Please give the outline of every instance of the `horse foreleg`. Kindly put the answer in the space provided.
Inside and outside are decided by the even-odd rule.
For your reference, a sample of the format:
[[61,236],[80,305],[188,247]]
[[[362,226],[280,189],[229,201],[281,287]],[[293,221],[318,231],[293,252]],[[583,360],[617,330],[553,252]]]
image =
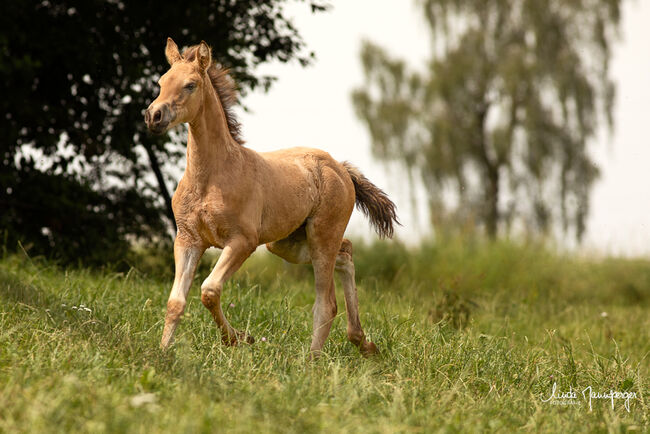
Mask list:
[[201,299],[203,304],[211,313],[216,323],[221,330],[222,340],[226,345],[235,345],[242,340],[249,343],[254,343],[254,338],[236,330],[230,325],[223,312],[221,306],[221,297],[223,285],[231,275],[235,273],[255,249],[256,244],[250,242],[243,238],[238,238],[228,243],[224,248],[214,268],[210,274],[205,280],[201,286]]
[[196,267],[204,249],[194,246],[189,246],[185,244],[178,237],[174,244],[175,272],[175,278],[168,301],[164,328],[160,346],[164,350],[171,344],[175,330],[186,306],[186,298],[191,286]]

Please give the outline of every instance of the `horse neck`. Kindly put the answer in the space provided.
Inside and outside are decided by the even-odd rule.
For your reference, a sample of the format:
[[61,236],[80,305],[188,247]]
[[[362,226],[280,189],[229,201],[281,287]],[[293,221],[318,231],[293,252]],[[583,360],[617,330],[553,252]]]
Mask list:
[[187,160],[186,175],[198,181],[207,179],[210,175],[219,174],[228,167],[228,161],[242,154],[238,144],[234,140],[230,134],[224,110],[212,86],[207,86],[205,91],[203,104],[198,115],[189,125],[189,129],[187,149]]

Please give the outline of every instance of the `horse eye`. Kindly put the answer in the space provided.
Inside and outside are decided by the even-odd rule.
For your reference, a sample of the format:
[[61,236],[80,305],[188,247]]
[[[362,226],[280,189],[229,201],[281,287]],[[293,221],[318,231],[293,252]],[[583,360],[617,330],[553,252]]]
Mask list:
[[194,90],[196,87],[196,83],[187,83],[189,84],[185,85],[185,89],[189,90],[190,91]]

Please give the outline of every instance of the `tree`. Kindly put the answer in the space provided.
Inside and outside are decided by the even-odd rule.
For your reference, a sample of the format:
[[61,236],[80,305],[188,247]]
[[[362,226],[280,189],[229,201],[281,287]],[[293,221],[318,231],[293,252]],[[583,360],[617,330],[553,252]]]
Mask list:
[[[314,55],[305,52],[303,41],[282,9],[287,0],[206,0],[201,2],[94,0],[26,0],[4,3],[0,21],[0,185],[0,225],[12,244],[19,240],[39,254],[54,252],[63,259],[83,259],[91,256],[99,262],[119,257],[132,238],[161,236],[165,231],[164,214],[173,222],[168,172],[184,154],[181,147],[171,145],[168,137],[158,138],[146,133],[142,112],[156,95],[156,80],[168,67],[163,54],[167,36],[187,45],[205,40],[212,46],[215,58],[230,68],[243,91],[259,87],[268,88],[274,78],[255,73],[259,64],[273,60],[284,62],[294,59],[306,65]],[[324,10],[323,6],[312,0],[312,11]],[[92,253],[94,248],[103,248],[103,252]]]
[[492,236],[518,222],[546,233],[554,222],[560,222],[563,231],[573,233],[579,239],[584,232],[591,187],[599,172],[589,154],[589,144],[603,118],[612,126],[612,106],[615,90],[608,71],[612,42],[616,35],[620,19],[620,0],[541,1],[533,0],[421,0],[420,4],[431,32],[432,55],[425,73],[412,72],[402,60],[392,58],[381,48],[367,42],[363,47],[361,57],[367,84],[352,94],[356,112],[369,129],[374,155],[386,161],[397,161],[405,167],[412,180],[418,174],[428,192],[434,223],[441,220],[445,194],[451,194],[458,205],[450,211],[453,217],[475,220]]

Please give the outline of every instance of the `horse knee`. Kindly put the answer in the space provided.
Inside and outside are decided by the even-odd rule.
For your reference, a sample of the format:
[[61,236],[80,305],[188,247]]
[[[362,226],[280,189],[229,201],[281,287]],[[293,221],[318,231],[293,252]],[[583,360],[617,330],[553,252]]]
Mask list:
[[215,285],[208,282],[204,282],[201,287],[201,300],[204,306],[210,310],[216,306],[220,303],[221,289],[222,289],[220,285]]
[[167,308],[166,319],[169,321],[175,322],[179,320],[183,313],[186,305],[186,303],[184,300],[176,299],[170,299],[167,303]]

